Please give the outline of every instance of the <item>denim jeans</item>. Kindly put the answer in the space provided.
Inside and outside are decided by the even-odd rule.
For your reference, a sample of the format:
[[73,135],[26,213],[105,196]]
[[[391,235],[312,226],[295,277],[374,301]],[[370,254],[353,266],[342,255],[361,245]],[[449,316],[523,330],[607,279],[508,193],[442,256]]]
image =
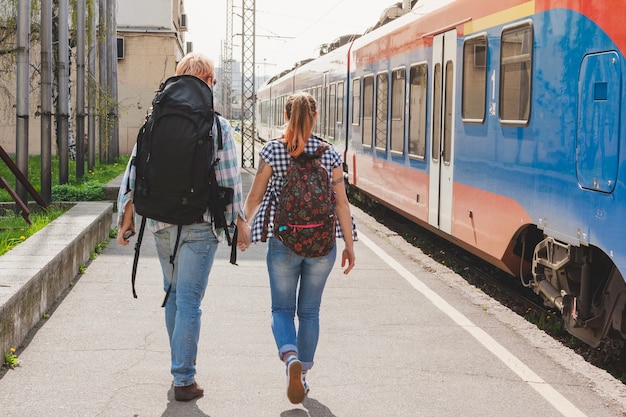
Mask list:
[[[279,356],[289,351],[295,351],[303,365],[303,370],[309,370],[313,365],[314,357],[319,337],[319,313],[322,296],[326,281],[334,265],[336,254],[336,247],[326,256],[314,258],[308,258],[297,255],[277,239],[271,237],[268,241],[267,262],[270,282],[272,319],[271,325]],[[298,329],[296,334],[295,318],[296,312],[298,319]]]
[[165,308],[165,320],[171,348],[171,372],[174,378],[174,386],[185,386],[194,383],[196,370],[195,366],[201,321],[202,312],[200,307],[208,282],[208,276],[212,267],[217,247],[218,241],[213,232],[210,223],[200,223],[183,226],[176,256],[174,269],[169,261],[174,249],[178,226],[172,226],[158,231],[154,233],[158,255],[163,273],[163,282],[166,292],[172,281],[172,287]]

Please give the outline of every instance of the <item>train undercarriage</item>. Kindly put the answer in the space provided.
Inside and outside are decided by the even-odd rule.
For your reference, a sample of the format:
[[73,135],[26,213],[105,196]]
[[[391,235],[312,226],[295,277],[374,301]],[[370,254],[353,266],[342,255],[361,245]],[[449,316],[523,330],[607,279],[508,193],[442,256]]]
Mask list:
[[[561,313],[566,331],[592,347],[598,347],[602,342],[614,349],[621,349],[626,339],[626,319],[624,310],[626,302],[626,287],[623,277],[609,257],[597,248],[591,247],[577,247],[565,244],[550,237],[544,237],[533,246],[532,239],[522,246],[533,247],[530,280],[521,282],[543,298],[545,305],[557,308]],[[531,254],[521,254],[524,259]],[[538,233],[531,233],[536,238]]]

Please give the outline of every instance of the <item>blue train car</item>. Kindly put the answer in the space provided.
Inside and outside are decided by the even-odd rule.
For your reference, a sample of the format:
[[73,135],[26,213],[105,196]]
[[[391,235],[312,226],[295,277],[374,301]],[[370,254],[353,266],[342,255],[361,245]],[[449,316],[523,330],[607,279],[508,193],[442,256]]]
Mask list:
[[622,2],[611,0],[598,4],[582,0],[503,0],[495,3],[478,0],[419,0],[401,17],[357,39],[344,48],[345,75],[344,112],[346,177],[350,186],[520,278],[522,282],[560,310],[568,332],[595,347],[606,341],[622,345],[626,335],[625,304],[626,245],[622,242],[626,221],[625,157],[622,142],[626,136],[620,115],[625,96],[622,79],[625,68],[626,30],[620,19]]

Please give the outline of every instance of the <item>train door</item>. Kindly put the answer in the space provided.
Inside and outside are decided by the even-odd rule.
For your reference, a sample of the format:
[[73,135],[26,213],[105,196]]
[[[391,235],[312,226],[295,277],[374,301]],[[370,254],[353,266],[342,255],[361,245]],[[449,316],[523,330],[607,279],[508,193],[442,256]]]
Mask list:
[[453,162],[455,90],[455,72],[457,41],[456,29],[433,37],[433,57],[432,62],[433,74],[431,84],[432,99],[431,124],[432,133],[430,161],[429,204],[429,224],[451,235],[452,213],[453,179]]
[[589,55],[584,58],[579,75],[579,99],[576,164],[578,181],[582,187],[590,190],[608,193],[612,192],[617,181],[618,167],[620,105],[621,95],[620,91],[621,79],[620,57],[614,52],[606,52],[598,54]]

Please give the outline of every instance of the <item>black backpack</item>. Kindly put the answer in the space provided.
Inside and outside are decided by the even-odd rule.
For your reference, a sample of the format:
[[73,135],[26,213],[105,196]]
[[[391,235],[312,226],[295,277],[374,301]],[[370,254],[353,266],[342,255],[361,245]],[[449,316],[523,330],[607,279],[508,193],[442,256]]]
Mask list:
[[[215,121],[218,133],[218,149],[223,149],[221,127],[213,107],[213,95],[210,87],[198,77],[187,75],[170,77],[162,83],[152,102],[152,112],[139,130],[137,141],[137,151],[133,163],[136,169],[136,176],[133,202],[136,212],[143,217],[137,239],[131,280],[133,293],[136,299],[135,282],[139,253],[147,218],[178,225],[178,232],[174,250],[170,260],[173,267],[183,225],[188,225],[202,220],[203,214],[210,208],[212,222],[216,228],[223,228],[229,245],[233,245],[225,218],[226,205],[232,203],[233,189],[219,187],[215,175],[215,167],[219,161],[214,154],[214,139],[212,135],[212,128]],[[231,252],[231,263],[235,263],[236,250]],[[171,288],[171,284],[163,303],[164,307]]]
[[135,158],[136,176],[133,202],[137,213],[145,217],[172,224],[185,225],[191,224],[201,219],[209,204],[209,175],[210,167],[214,160],[212,129],[215,117],[213,106],[213,95],[209,85],[195,76],[183,75],[170,78],[162,83],[152,102],[152,112],[148,119],[140,129],[137,140],[137,153]]

